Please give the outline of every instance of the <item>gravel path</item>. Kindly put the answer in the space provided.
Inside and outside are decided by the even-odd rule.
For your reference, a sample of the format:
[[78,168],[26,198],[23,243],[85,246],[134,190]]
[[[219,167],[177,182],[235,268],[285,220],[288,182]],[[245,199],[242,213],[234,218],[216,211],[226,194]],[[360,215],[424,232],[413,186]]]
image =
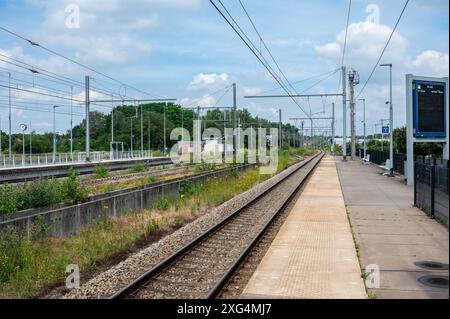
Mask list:
[[259,194],[298,168],[302,163],[297,163],[280,173],[266,181],[261,183],[215,208],[208,213],[157,242],[135,254],[113,267],[88,281],[78,289],[74,289],[64,296],[64,298],[104,298],[113,294],[124,286],[138,277],[150,268],[203,233],[203,232],[231,214],[235,210],[253,199]]

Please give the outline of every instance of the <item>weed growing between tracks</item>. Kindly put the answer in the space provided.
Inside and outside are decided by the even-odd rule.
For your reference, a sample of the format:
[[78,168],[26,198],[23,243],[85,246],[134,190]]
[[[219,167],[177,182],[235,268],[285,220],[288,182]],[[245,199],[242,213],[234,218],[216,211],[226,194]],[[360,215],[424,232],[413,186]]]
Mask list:
[[[46,229],[36,225],[35,234],[38,240],[32,240],[33,236],[23,238],[11,229],[0,235],[0,298],[25,298],[35,296],[41,292],[43,288],[64,282],[66,276],[65,269],[68,264],[77,264],[84,273],[95,270],[98,265],[118,255],[126,255],[137,243],[148,244],[154,241],[191,221],[205,213],[211,208],[216,206],[247,190],[271,176],[259,174],[259,170],[256,166],[253,170],[242,173],[232,173],[219,177],[212,178],[204,185],[186,182],[182,184],[179,196],[174,200],[160,199],[154,208],[138,214],[129,212],[119,217],[109,218],[105,217],[97,219],[75,236],[64,238],[51,238],[46,235]],[[287,151],[280,155],[279,171],[283,169],[297,161],[294,152]]]

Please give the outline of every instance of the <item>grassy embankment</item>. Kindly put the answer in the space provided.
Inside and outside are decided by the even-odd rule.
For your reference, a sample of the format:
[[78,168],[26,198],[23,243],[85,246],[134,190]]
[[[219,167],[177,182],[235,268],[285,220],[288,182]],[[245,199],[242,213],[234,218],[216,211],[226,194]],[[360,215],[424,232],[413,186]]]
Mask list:
[[[128,251],[137,243],[150,242],[167,233],[195,219],[207,211],[270,177],[266,175],[260,175],[258,168],[242,173],[234,173],[212,179],[205,185],[184,183],[179,196],[174,202],[164,198],[159,198],[153,208],[138,214],[132,212],[116,218],[99,218],[75,236],[64,238],[51,238],[47,236],[48,230],[47,226],[38,222],[35,226],[35,240],[22,237],[10,230],[0,235],[0,298],[24,298],[36,295],[44,287],[63,281],[66,276],[65,269],[68,264],[77,264],[82,272],[88,272],[93,270],[104,261],[119,253]],[[281,151],[279,159],[278,172],[299,160],[297,155],[310,155],[309,151],[301,150]]]

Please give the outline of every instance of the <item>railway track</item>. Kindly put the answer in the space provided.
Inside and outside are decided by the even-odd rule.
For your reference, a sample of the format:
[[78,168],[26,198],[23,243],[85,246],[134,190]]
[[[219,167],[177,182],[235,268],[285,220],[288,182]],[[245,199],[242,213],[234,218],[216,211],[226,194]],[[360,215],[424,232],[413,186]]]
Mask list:
[[131,168],[137,163],[144,163],[151,167],[156,166],[169,165],[174,164],[170,158],[152,158],[150,159],[145,159],[106,161],[102,162],[70,163],[37,166],[5,168],[0,169],[0,184],[5,183],[19,183],[43,178],[58,177],[66,177],[69,169],[72,168],[82,175],[94,173],[97,165],[102,164],[106,166],[111,171],[121,170]]
[[149,270],[141,276],[114,294],[109,298],[114,299],[126,298],[131,299],[173,298],[190,299],[215,298],[227,282],[279,214],[286,206],[325,154],[319,153],[308,159],[294,171],[281,180],[235,211],[231,215],[212,227],[188,244]]

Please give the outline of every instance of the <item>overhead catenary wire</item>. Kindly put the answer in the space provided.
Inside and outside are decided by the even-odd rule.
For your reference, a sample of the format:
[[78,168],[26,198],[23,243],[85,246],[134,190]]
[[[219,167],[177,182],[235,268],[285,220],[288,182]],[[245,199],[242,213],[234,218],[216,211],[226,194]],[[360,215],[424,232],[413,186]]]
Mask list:
[[365,82],[362,88],[356,96],[356,99],[362,94],[368,83],[371,79],[383,56],[400,22],[402,17],[403,17],[405,11],[410,0],[406,0],[406,1],[392,31],[376,63],[375,63],[369,76]]
[[100,75],[113,81],[126,86],[140,93],[156,98],[167,98],[160,96],[154,95],[134,87],[110,76],[93,68],[75,60],[53,50],[47,47],[29,39],[23,36],[4,27],[0,26],[0,30],[2,30],[6,32],[27,42],[33,46],[39,47],[48,52],[59,57],[69,61],[75,64],[84,68]]
[[257,28],[244,5],[243,4],[241,0],[238,0],[242,8],[249,20],[264,47],[267,51],[272,60],[276,66],[280,73],[291,88],[293,89],[294,93],[298,94],[298,93],[294,87],[288,79],[285,74],[280,67],[278,63],[272,54],[270,50],[266,44]]
[[[306,82],[310,80],[331,74],[333,75],[334,74],[341,69],[337,69],[316,75],[300,80],[291,83],[294,85],[300,84],[301,83]],[[279,86],[278,86],[275,88],[263,91],[256,95],[261,95],[272,92],[283,88]]]
[[[258,55],[255,50],[252,46],[254,47],[253,43],[250,40],[249,42],[253,44],[251,45],[244,39],[244,36],[248,38],[245,34],[245,32],[243,33],[244,35],[240,34],[236,28],[214,2],[213,0],[209,0],[210,2],[228,24],[244,43],[266,69],[269,73],[278,83],[285,91],[298,107],[302,110],[304,114],[308,116],[307,112],[304,109],[296,99],[292,97],[292,95],[286,87],[282,80],[276,75],[274,73],[271,69],[272,68],[266,64],[263,60],[263,58]],[[218,1],[224,7],[220,0]],[[233,20],[238,26],[234,19]],[[233,17],[230,15],[231,19]]]

